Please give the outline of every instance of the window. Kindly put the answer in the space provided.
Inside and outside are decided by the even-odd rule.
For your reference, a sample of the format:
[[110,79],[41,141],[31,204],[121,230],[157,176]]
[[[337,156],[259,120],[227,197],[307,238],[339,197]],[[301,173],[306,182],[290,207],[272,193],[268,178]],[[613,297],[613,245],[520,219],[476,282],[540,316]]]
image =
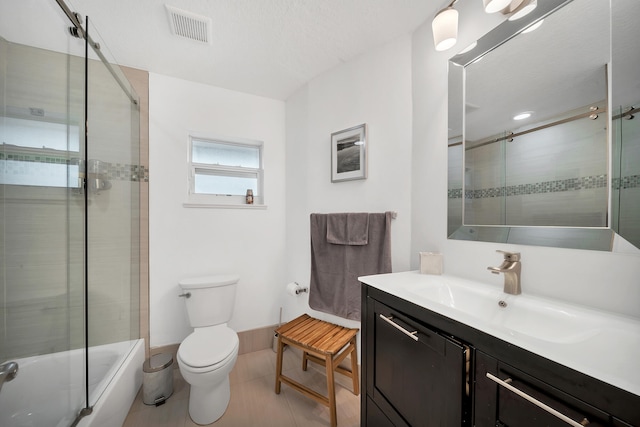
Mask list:
[[79,188],[79,173],[78,166],[80,154],[79,149],[80,129],[77,125],[9,117],[0,117],[0,132],[2,142],[0,148],[0,184],[32,186]]
[[222,205],[246,205],[245,197],[248,189],[253,191],[254,205],[264,205],[263,189],[262,142],[236,139],[210,139],[191,136],[190,141],[190,161],[189,202],[197,204]]

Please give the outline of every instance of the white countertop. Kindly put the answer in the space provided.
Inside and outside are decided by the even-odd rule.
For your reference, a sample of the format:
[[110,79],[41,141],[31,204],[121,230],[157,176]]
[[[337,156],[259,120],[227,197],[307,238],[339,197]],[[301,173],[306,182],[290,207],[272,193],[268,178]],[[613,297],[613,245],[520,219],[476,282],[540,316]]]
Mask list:
[[[498,287],[449,275],[429,275],[411,271],[359,277],[361,282],[469,326],[563,365],[640,396],[640,369],[638,362],[640,355],[640,320],[612,313],[528,295],[524,292],[519,295],[507,295]],[[502,300],[508,304],[504,308],[497,305]]]

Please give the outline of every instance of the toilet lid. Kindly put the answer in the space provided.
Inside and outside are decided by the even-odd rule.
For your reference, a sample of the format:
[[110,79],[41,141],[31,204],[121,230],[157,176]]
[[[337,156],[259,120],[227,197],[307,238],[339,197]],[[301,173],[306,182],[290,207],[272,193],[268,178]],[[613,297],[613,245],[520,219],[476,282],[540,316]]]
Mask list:
[[239,342],[236,332],[227,327],[209,329],[207,330],[197,330],[186,338],[180,345],[178,355],[182,362],[193,367],[205,367],[215,365],[224,361],[237,350]]

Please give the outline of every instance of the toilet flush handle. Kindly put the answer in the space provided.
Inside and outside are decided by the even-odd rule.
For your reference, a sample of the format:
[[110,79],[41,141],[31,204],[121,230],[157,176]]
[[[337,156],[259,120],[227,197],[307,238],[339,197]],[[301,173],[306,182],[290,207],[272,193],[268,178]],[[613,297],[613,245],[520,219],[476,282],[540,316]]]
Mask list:
[[180,297],[189,298],[191,297],[191,293],[189,292],[188,292],[178,295]]

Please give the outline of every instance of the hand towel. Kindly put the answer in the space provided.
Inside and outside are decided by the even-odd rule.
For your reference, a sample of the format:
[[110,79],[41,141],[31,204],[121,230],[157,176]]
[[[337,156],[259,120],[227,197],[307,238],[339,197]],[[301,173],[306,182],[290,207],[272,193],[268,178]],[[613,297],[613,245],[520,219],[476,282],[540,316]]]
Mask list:
[[327,215],[327,228],[326,239],[328,243],[343,245],[366,245],[368,242],[369,213],[336,213]]

